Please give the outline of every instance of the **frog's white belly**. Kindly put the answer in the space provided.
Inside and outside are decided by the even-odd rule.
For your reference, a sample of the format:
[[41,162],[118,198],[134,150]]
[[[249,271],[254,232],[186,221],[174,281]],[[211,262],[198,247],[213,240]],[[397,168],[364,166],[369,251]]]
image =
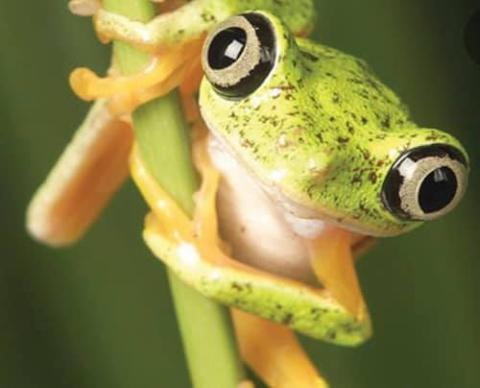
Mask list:
[[316,282],[310,266],[307,249],[303,239],[293,232],[291,223],[287,222],[283,213],[266,193],[248,173],[214,138],[210,135],[209,150],[213,163],[222,175],[217,201],[220,231],[223,238],[232,246],[234,258],[254,267],[284,276],[311,283]]

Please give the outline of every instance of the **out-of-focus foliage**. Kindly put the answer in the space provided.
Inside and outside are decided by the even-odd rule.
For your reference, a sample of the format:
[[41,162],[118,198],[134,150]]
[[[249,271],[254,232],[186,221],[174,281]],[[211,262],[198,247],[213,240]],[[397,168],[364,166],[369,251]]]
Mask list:
[[[86,106],[73,96],[67,85],[68,72],[76,66],[87,64],[102,72],[108,64],[108,49],[96,42],[89,22],[69,15],[63,2],[48,0],[25,3],[2,0],[0,4],[0,241],[2,249],[0,264],[0,386],[12,388],[47,387],[88,388],[189,387],[188,380],[163,267],[153,259],[141,242],[140,234],[145,207],[130,182],[119,194],[87,237],[73,248],[56,251],[37,245],[26,236],[23,225],[24,211],[31,194],[47,173],[86,111]],[[466,0],[344,1],[323,0],[320,4],[316,39],[366,59],[385,82],[398,92],[408,104],[420,124],[450,131],[463,141],[471,155],[472,177],[467,198],[455,213],[406,236],[384,241],[359,264],[360,275],[374,320],[375,338],[360,349],[344,349],[304,339],[306,346],[335,388],[480,387],[480,301],[480,255],[479,186],[480,168],[480,67],[468,59],[463,45],[463,28],[474,8],[474,2]]]

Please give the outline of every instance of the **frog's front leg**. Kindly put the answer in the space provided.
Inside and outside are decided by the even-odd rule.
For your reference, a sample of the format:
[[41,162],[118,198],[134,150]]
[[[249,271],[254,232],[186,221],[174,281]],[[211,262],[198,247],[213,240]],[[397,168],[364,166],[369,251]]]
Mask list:
[[242,357],[245,361],[262,379],[269,386],[277,388],[325,388],[329,386],[320,375],[300,345],[294,333],[284,326],[232,308],[232,315]]

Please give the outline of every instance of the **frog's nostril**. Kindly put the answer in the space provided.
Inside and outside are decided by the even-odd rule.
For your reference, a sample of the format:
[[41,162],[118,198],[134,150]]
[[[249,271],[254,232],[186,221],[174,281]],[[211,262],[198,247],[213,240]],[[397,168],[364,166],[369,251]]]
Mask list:
[[414,148],[401,155],[394,164],[388,174],[383,186],[382,199],[384,204],[390,212],[400,218],[414,220],[429,220],[437,218],[449,212],[458,204],[466,189],[468,170],[466,158],[461,151],[449,145],[436,144],[432,145]]

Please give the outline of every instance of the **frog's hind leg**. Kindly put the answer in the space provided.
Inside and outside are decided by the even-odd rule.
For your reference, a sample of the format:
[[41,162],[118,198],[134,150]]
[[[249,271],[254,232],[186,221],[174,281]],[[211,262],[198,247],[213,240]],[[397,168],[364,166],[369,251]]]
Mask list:
[[128,176],[128,157],[133,139],[133,132],[130,124],[124,120],[113,117],[108,110],[106,101],[100,100],[93,105],[87,117],[58,161],[46,180],[34,196],[27,211],[27,229],[37,239],[49,245],[58,246],[66,245],[74,242],[80,238]]
[[249,366],[269,386],[277,388],[325,388],[329,386],[318,372],[300,345],[294,333],[286,327],[241,311],[232,309],[233,320],[242,357]]

